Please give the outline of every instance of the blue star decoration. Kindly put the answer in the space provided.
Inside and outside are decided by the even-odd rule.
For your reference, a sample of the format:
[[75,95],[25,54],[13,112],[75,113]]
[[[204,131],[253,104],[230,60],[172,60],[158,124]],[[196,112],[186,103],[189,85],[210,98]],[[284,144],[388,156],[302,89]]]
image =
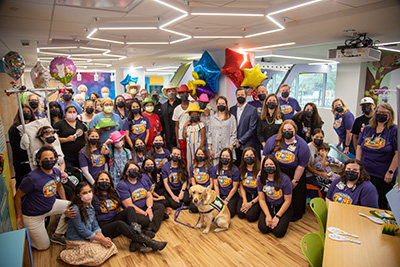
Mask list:
[[137,83],[138,79],[138,77],[132,77],[128,74],[127,74],[124,80],[123,80],[119,83],[124,86],[125,89],[126,85],[128,85],[130,82]]
[[206,87],[210,88],[215,94],[218,94],[218,89],[219,77],[221,73],[220,69],[207,51],[205,51],[202,56],[200,60],[196,63],[194,61],[194,71],[198,74],[200,79],[204,80],[206,83]]

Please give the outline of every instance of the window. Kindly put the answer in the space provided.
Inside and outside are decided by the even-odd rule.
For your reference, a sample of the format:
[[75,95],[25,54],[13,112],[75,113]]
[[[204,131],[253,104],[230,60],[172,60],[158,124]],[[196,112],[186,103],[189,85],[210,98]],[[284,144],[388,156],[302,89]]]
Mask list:
[[303,106],[308,103],[311,102],[315,103],[317,106],[321,106],[323,97],[323,89],[325,74],[321,73],[300,73],[298,76],[298,86],[296,86],[297,92],[297,99],[300,105]]

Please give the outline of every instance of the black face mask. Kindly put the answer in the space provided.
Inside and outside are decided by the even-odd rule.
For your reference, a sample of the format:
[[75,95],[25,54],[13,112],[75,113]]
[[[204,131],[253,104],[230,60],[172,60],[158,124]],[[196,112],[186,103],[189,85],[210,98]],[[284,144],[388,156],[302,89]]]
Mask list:
[[144,167],[144,170],[148,173],[152,173],[154,171],[154,167],[152,166],[148,166]]
[[188,100],[188,95],[184,94],[180,96],[180,97],[182,101],[183,102],[187,102]]
[[388,117],[388,115],[386,114],[378,114],[378,113],[374,116],[376,116],[376,119],[377,121],[382,123],[387,121]]
[[136,109],[132,109],[133,114],[139,114],[140,112],[140,108],[134,108]]
[[29,104],[29,106],[34,110],[40,105],[38,103],[34,101],[30,101]]
[[204,110],[206,108],[207,104],[208,103],[200,102],[199,104],[199,108],[202,110]]
[[145,148],[145,146],[143,145],[137,145],[139,146],[135,146],[135,150],[138,152],[143,152]]
[[48,136],[50,137],[46,137],[45,140],[47,143],[51,144],[56,140],[55,136]]
[[345,175],[347,180],[350,181],[354,181],[358,179],[358,172],[352,171],[345,171]]
[[94,145],[98,144],[99,140],[100,139],[94,138],[93,139],[89,139],[89,143],[92,145]]
[[284,98],[290,97],[289,96],[290,93],[288,92],[282,92],[281,96]]
[[245,163],[249,165],[250,165],[254,164],[255,160],[255,158],[253,157],[245,157],[244,160]]
[[201,119],[197,116],[191,116],[191,121],[193,122],[197,122]]
[[139,172],[136,170],[131,169],[131,170],[128,171],[128,176],[131,178],[137,178],[139,176]]
[[266,97],[266,94],[259,94],[257,95],[259,100],[262,101],[264,101]]
[[89,107],[85,109],[87,114],[92,114],[94,112],[94,108],[90,107]]
[[364,106],[366,105],[362,106],[362,111],[365,115],[369,115],[371,113],[372,109],[372,107],[368,105]]
[[240,105],[241,104],[245,103],[246,99],[246,98],[242,96],[238,96],[240,97],[237,97],[237,101]]
[[116,104],[117,107],[121,108],[125,107],[125,105],[124,101],[118,101]]
[[337,107],[335,107],[335,111],[339,113],[342,113],[343,111],[343,107],[339,106]]
[[291,139],[294,135],[292,131],[283,131],[283,133],[282,134],[285,139]]
[[162,147],[163,145],[163,143],[159,142],[155,142],[157,143],[153,143],[153,146],[158,149]]
[[218,105],[217,107],[218,111],[221,111],[222,112],[226,110],[226,106],[222,105]]
[[151,98],[153,99],[151,100],[158,102],[158,100],[159,100],[157,95],[153,95]]
[[321,139],[314,138],[314,140],[313,140],[315,144],[315,145],[320,146],[323,142],[325,140]]
[[202,156],[196,156],[196,160],[199,162],[202,162],[206,159]]
[[68,102],[72,99],[72,95],[63,95],[63,97],[64,101]]
[[108,190],[110,187],[110,182],[102,181],[103,182],[98,182],[98,188],[101,190]]
[[30,113],[23,113],[24,120],[31,120],[32,118],[32,114]]
[[229,159],[231,158],[220,158],[221,163],[224,165],[229,164],[231,160]]
[[267,102],[267,107],[270,109],[275,109],[277,106],[278,105],[274,102]]
[[178,162],[179,160],[179,156],[173,155],[171,155],[171,160],[175,162]]
[[58,109],[51,109],[50,111],[50,115],[53,116],[59,116],[60,112]]
[[55,165],[56,161],[54,160],[43,160],[41,163],[41,167],[46,170],[51,170]]
[[265,168],[264,166],[264,171],[269,174],[271,174],[275,173],[276,169],[274,166],[266,166]]
[[306,118],[311,118],[313,114],[312,113],[311,111],[307,110],[305,111],[304,112]]

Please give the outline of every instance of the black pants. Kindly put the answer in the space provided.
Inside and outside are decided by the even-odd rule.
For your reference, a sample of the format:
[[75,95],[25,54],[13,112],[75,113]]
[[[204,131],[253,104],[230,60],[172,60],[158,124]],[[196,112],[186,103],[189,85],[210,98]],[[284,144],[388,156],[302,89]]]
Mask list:
[[17,190],[23,179],[25,175],[32,171],[31,170],[29,163],[25,163],[27,164],[22,164],[14,165],[15,176],[16,184],[16,190]]
[[153,213],[153,219],[151,222],[148,217],[149,216],[147,216],[140,214],[136,214],[137,220],[137,222],[141,225],[143,229],[148,228],[150,228],[153,232],[157,232],[159,229],[164,216],[165,208],[162,204],[157,202],[153,202],[153,209],[152,207]]
[[[246,218],[249,222],[254,222],[258,220],[260,215],[261,209],[259,202],[256,203],[252,205],[250,209],[245,213],[240,210],[242,206],[243,202],[243,198],[241,196],[238,201],[237,207],[237,211],[238,217],[242,219]],[[247,202],[250,202],[251,201],[259,195],[253,195],[249,193],[246,192],[246,196]]]
[[[182,206],[182,204],[189,206],[190,198],[188,192],[188,190],[185,190],[183,199],[179,202],[174,201],[171,196],[167,193],[166,194],[166,198],[168,201],[168,203],[171,208],[176,210],[177,209]],[[177,196],[180,194],[181,190],[172,190],[173,194]]]
[[[229,200],[228,205],[227,204],[230,214],[231,218],[235,216],[238,202],[240,198],[240,197],[238,193],[239,192],[235,192],[235,193],[231,199]],[[222,196],[220,197],[224,200],[228,197],[226,196]]]
[[[286,212],[281,217],[277,225],[274,229],[272,229],[266,225],[266,216],[265,214],[262,210],[259,217],[258,226],[259,229],[262,233],[266,234],[272,232],[276,237],[280,238],[282,237],[286,234],[288,226],[292,218],[293,212],[293,210],[291,206],[290,206]],[[283,205],[270,205],[268,202],[267,204],[271,217],[274,218],[274,217],[281,207]]]
[[378,200],[378,204],[380,209],[388,209],[388,202],[386,198],[386,194],[393,188],[395,182],[395,178],[394,176],[391,183],[386,183],[384,180],[384,178],[382,178],[371,176],[371,181],[377,189],[379,197]]
[[130,239],[132,239],[138,235],[129,225],[133,222],[137,222],[137,215],[133,207],[128,207],[122,211],[115,216],[112,220],[104,222],[99,222],[99,226],[101,227],[103,235],[112,239],[119,236],[121,234]]
[[[291,206],[293,207],[293,214],[292,221],[296,221],[302,218],[303,214],[305,213],[306,203],[307,190],[306,189],[306,182],[305,171],[304,171],[296,187],[293,189],[292,200]],[[282,172],[289,176],[290,179],[293,180],[295,169],[282,169]]]
[[[243,150],[240,148],[236,148],[235,151],[236,157],[236,161],[233,163],[239,168],[241,163],[242,155]],[[216,155],[216,157],[218,156],[219,158],[219,155]]]

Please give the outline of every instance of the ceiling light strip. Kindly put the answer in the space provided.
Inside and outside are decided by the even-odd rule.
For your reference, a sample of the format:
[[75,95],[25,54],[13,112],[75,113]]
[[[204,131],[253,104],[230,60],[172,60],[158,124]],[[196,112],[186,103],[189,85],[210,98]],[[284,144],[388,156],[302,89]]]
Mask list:
[[196,13],[191,13],[191,15],[208,16],[248,16],[261,17],[266,15],[264,14],[254,14],[236,13],[198,13],[194,12]]
[[241,49],[244,51],[252,51],[266,49],[280,47],[294,45],[297,43],[293,42],[288,42],[290,43],[285,43],[272,45],[257,47],[246,49]]
[[297,5],[287,8],[276,11],[268,14],[270,16],[281,13],[287,11],[302,7],[313,4],[317,2],[319,2],[322,0],[315,0],[308,2]]
[[267,15],[266,17],[276,25],[280,28],[283,29],[284,29],[286,28],[282,25],[276,20],[271,17],[272,16]]
[[188,40],[192,38],[190,35],[189,37],[177,40],[170,42],[170,44],[174,44],[180,42]]
[[154,0],[154,1],[166,6],[173,9],[178,11],[182,13],[187,13],[186,11],[170,4],[160,0]]
[[160,27],[160,30],[166,31],[172,33],[186,37],[190,39],[191,38],[192,38],[191,36],[186,34],[171,30]]
[[394,42],[380,43],[376,44],[376,46],[382,46],[391,45],[400,44],[400,41],[396,41]]
[[156,27],[102,27],[97,29],[101,30],[154,30],[158,28]]
[[59,56],[66,56],[66,57],[70,56],[69,54],[61,53],[47,52],[40,51],[40,54],[45,54]]
[[378,49],[383,50],[389,51],[396,52],[400,53],[400,50],[399,49],[395,49],[382,47],[378,47]]
[[97,38],[90,37],[90,39],[88,36],[88,40],[89,39],[97,41],[106,42],[120,44],[124,44],[124,42],[112,40]]
[[79,47],[77,46],[66,46],[64,47],[41,47],[38,49],[45,50],[55,50],[60,49],[58,50],[71,49],[75,49]]
[[102,51],[105,52],[110,51],[109,49],[97,48],[82,46],[81,46],[77,48],[88,50]]
[[160,26],[160,29],[169,25],[184,18],[184,17],[188,16],[188,13],[186,13],[182,15],[164,24]]
[[126,42],[126,44],[131,45],[156,45],[165,44],[169,44],[169,42]]
[[87,38],[92,38],[90,37],[98,31],[98,28],[94,28],[96,29],[93,29],[91,33],[88,35],[87,34]]
[[230,39],[230,38],[234,39],[237,38],[235,39],[240,38],[244,38],[244,36],[194,36],[192,37],[198,39],[202,38],[206,39],[219,38],[223,38]]

